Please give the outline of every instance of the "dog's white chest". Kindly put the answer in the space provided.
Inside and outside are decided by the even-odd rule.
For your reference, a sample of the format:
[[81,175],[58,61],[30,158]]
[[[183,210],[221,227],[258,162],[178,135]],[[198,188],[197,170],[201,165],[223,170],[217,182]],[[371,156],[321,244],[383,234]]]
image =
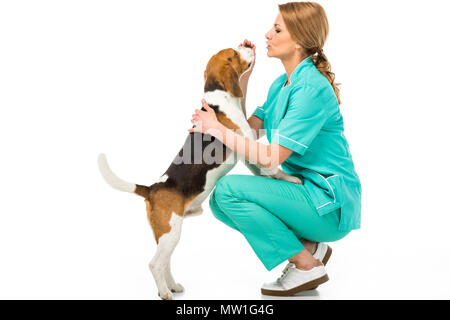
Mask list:
[[208,104],[218,106],[220,111],[224,113],[229,119],[239,127],[244,135],[245,136],[247,135],[248,123],[243,113],[242,108],[240,102],[240,98],[233,97],[232,95],[225,91],[219,90],[214,91],[205,93],[204,98]]

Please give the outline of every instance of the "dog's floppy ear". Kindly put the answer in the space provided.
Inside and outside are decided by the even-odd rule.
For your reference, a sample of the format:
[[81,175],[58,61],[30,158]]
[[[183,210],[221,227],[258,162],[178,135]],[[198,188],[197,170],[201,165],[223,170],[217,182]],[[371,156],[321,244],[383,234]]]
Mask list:
[[243,93],[240,87],[238,74],[232,67],[228,66],[229,67],[224,68],[221,75],[222,75],[222,81],[226,91],[232,94],[234,97],[241,98],[243,97]]
[[205,73],[205,80],[204,92],[211,92],[215,90],[225,90],[223,83],[219,82],[216,77],[215,75],[209,74],[207,77]]

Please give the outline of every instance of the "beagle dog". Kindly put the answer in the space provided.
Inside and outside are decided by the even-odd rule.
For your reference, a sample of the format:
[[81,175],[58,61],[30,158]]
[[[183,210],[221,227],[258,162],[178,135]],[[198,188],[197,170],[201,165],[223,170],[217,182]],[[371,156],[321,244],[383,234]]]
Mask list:
[[[234,167],[237,161],[236,154],[217,139],[207,134],[196,132],[189,134],[183,147],[167,170],[158,181],[150,186],[139,185],[127,182],[116,176],[109,167],[104,154],[100,154],[98,158],[99,169],[105,180],[114,188],[139,195],[145,199],[148,220],[152,228],[157,245],[156,253],[149,265],[157,286],[159,296],[163,299],[173,299],[172,292],[180,292],[184,290],[182,286],[174,281],[170,269],[170,258],[180,238],[182,223],[185,217],[197,215],[202,213],[201,205],[213,189],[217,181]],[[205,72],[204,98],[210,107],[214,109],[218,120],[227,127],[251,139],[255,138],[241,107],[240,99],[243,95],[239,83],[240,76],[250,68],[254,60],[253,50],[247,45],[238,47],[236,51],[230,48],[222,50],[216,54],[209,60]],[[267,169],[261,168],[242,159],[252,172],[257,175],[263,175],[296,183],[302,183],[298,178],[288,175],[279,169],[275,172],[267,172]]]

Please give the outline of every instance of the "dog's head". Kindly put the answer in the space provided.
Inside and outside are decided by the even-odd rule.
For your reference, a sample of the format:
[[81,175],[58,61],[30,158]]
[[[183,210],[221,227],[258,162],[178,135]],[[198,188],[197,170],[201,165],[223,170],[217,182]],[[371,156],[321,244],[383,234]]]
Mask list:
[[220,51],[211,58],[208,63],[204,74],[205,86],[204,91],[207,92],[217,90],[217,89],[226,91],[235,97],[242,98],[243,94],[239,84],[239,80],[241,75],[250,68],[254,60],[254,52],[248,45],[238,47],[236,50],[229,48]]

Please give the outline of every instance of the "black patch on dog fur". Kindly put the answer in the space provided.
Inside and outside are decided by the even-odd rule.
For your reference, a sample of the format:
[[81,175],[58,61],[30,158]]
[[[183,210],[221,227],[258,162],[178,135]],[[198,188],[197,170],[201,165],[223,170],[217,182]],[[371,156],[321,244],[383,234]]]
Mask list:
[[[206,176],[209,171],[219,166],[223,163],[232,151],[227,146],[223,145],[221,141],[210,135],[197,132],[189,134],[182,148],[170,166],[165,173],[168,177],[165,183],[166,186],[174,188],[186,197],[194,196],[204,191],[204,187],[206,183]],[[211,150],[210,154],[204,154],[206,147]],[[220,150],[221,152],[216,154],[215,150]],[[210,106],[213,108],[219,108],[216,106]],[[196,145],[197,150],[194,149]]]
[[204,91],[205,92],[211,92],[216,90],[220,90],[225,91],[223,87],[219,84],[219,82],[214,79],[208,79],[205,84]]

